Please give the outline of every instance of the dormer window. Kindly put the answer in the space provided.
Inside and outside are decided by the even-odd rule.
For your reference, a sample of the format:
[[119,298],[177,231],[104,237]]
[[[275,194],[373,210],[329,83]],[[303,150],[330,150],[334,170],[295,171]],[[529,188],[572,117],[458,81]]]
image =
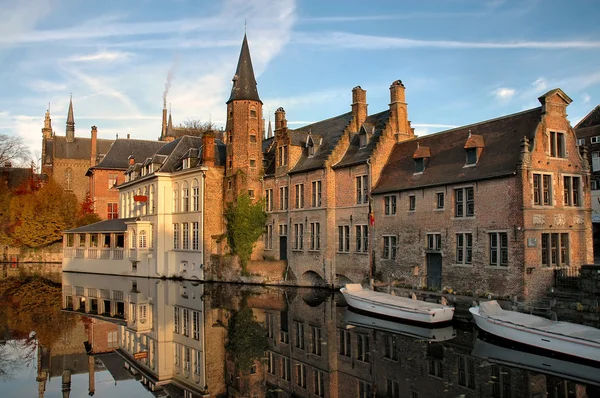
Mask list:
[[414,154],[413,153],[413,158],[415,166],[414,174],[422,173],[424,172],[427,160],[431,157],[430,148],[425,146],[421,146],[417,141],[417,148]]
[[310,143],[312,144],[309,144],[308,149],[308,157],[313,157],[315,152],[314,144]]
[[363,133],[359,134],[359,147],[362,148],[366,147],[367,145],[367,137],[366,133]]
[[287,146],[285,145],[278,147],[278,160],[279,166],[283,166],[287,165]]
[[423,158],[417,158],[419,159],[414,159],[415,165],[415,173],[421,173],[423,172],[425,167]]
[[466,165],[472,165],[477,163],[477,148],[468,148],[466,151]]
[[191,168],[190,167],[190,159],[188,158],[184,159],[183,160],[183,164],[182,168],[185,169]]
[[469,135],[464,147],[466,156],[465,163],[465,167],[475,166],[478,162],[484,147],[484,141],[483,136],[479,135],[471,134],[471,131],[469,129]]

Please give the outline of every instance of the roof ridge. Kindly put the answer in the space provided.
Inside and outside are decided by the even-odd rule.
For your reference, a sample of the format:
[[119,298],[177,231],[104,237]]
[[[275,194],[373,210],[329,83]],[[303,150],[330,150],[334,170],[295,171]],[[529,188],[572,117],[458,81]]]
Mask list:
[[[573,127],[576,129],[579,128],[579,125],[586,121],[595,111],[600,109],[600,104],[598,105],[597,105]],[[590,127],[592,126],[587,126]]]
[[351,111],[340,114],[329,118],[314,122],[298,128],[296,129],[287,129],[290,131],[295,131],[304,132],[308,132],[300,130],[303,129],[307,127],[312,126],[319,123],[325,122],[344,116],[352,113]]

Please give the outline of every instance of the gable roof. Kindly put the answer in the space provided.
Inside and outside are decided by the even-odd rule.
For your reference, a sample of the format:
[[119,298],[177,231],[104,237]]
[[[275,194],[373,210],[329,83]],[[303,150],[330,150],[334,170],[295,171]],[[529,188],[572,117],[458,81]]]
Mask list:
[[[373,192],[374,194],[415,189],[424,187],[458,183],[510,175],[514,173],[520,158],[520,146],[522,138],[527,136],[532,146],[536,129],[542,117],[542,108],[539,107],[522,112],[406,141],[395,144],[387,163]],[[485,146],[475,166],[465,167],[466,153],[464,147],[470,133],[484,137]],[[418,145],[430,147],[431,157],[422,173],[416,174],[413,157]]]
[[598,105],[588,113],[585,117],[580,120],[574,128],[576,129],[589,127],[596,126],[600,125],[600,105]]
[[134,221],[137,218],[133,217],[132,218],[112,219],[106,220],[83,226],[64,231],[62,232],[69,233],[89,233],[112,232],[123,232],[127,230],[126,222]]
[[[55,136],[53,140],[54,152],[54,159],[78,159],[82,160],[84,159],[89,160],[91,155],[91,138],[75,137],[73,142],[68,142],[65,136]],[[96,154],[106,154],[114,140],[102,139],[97,139],[97,147]]]
[[108,151],[102,160],[90,169],[115,169],[126,170],[129,166],[128,156],[133,156],[135,160],[142,161],[149,157],[158,151],[161,147],[165,145],[166,142],[158,141],[127,139],[116,139],[111,145]]

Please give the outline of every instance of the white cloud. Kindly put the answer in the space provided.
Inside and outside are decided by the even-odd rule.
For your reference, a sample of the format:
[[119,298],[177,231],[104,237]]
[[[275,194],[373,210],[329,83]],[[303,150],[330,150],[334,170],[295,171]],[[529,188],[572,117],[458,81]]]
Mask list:
[[60,83],[47,80],[43,80],[34,80],[26,82],[26,85],[32,90],[38,92],[52,92],[63,91],[67,89],[67,87],[64,83]]
[[548,83],[546,79],[542,77],[541,77],[537,79],[532,83],[533,88],[535,92],[540,92],[540,93],[548,88]]
[[590,102],[591,98],[591,97],[586,91],[583,95],[583,96],[582,100],[583,104],[588,104]]
[[506,87],[502,87],[493,91],[492,93],[498,100],[503,101],[507,101],[509,100],[515,95],[516,91],[515,89]]
[[73,56],[69,58],[69,61],[74,62],[82,62],[101,61],[105,61],[110,62],[131,57],[133,55],[132,53],[116,51],[100,51],[95,53],[83,55]]

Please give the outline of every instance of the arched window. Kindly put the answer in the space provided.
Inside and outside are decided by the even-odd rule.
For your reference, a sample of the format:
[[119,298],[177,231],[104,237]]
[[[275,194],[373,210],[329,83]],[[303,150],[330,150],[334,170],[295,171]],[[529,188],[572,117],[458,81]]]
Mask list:
[[173,192],[173,211],[174,213],[179,212],[179,186],[177,183],[174,185]]
[[131,230],[130,239],[130,248],[134,249],[136,246],[136,235],[135,230]]
[[146,232],[145,230],[141,230],[139,234],[139,248],[145,248],[147,247]]
[[155,190],[154,185],[151,185],[150,187],[149,206],[149,210],[150,214],[154,214],[155,210]]
[[[121,204],[120,208],[121,212],[125,213],[126,211],[126,196],[123,192],[123,194],[121,194]],[[124,218],[127,216],[124,214],[122,214],[122,217]]]
[[147,200],[148,196],[148,187],[144,187],[144,191],[143,195],[146,197],[146,201],[142,202],[141,201],[142,210],[144,215],[148,214],[148,204]]
[[199,189],[198,180],[194,178],[192,185],[192,211],[199,211]]
[[181,211],[184,212],[189,212],[189,189],[187,181],[184,181],[182,185],[182,207]]
[[67,168],[65,171],[65,189],[68,190],[72,190],[73,188],[73,173],[71,168]]
[[[141,214],[141,202],[136,202],[134,199],[134,203],[135,215],[138,216]],[[141,190],[139,187],[137,190],[137,195],[138,197],[141,196]]]

